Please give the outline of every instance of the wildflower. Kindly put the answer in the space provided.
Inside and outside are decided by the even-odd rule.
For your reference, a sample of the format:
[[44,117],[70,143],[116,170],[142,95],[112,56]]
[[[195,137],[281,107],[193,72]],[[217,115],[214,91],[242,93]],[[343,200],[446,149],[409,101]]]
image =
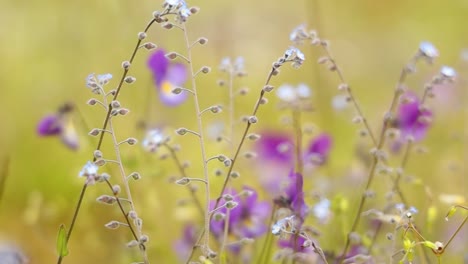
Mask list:
[[420,43],[419,50],[421,54],[429,59],[433,59],[439,56],[439,53],[435,46],[431,43],[427,41],[424,41]]
[[302,65],[305,60],[305,57],[303,53],[298,49],[294,47],[291,47],[285,51],[284,58],[287,61],[291,61],[294,68],[298,68]]
[[261,138],[257,141],[256,146],[256,150],[261,158],[267,161],[279,162],[285,165],[290,165],[293,160],[293,148],[294,144],[291,138],[288,134],[279,132],[267,131],[262,133],[261,134]]
[[79,142],[78,135],[71,117],[71,113],[73,110],[73,106],[70,104],[64,104],[55,114],[51,114],[47,115],[40,120],[37,127],[37,131],[38,135],[42,137],[51,136],[59,136],[64,144],[69,148],[73,150],[77,150],[79,146]]
[[98,75],[97,76],[93,73],[92,73],[87,76],[86,81],[86,86],[91,89],[92,92],[96,94],[100,94],[101,93],[103,88],[102,87],[107,84],[111,80],[113,76],[109,73]]
[[197,241],[197,235],[196,231],[195,226],[191,224],[187,224],[184,228],[183,232],[182,237],[175,242],[173,246],[174,250],[179,253],[177,255],[179,256],[181,260],[186,260],[188,257],[193,247],[193,246]]
[[430,125],[430,124],[424,120],[432,117],[432,111],[425,109],[421,111],[421,104],[418,97],[411,93],[407,93],[404,95],[409,101],[401,104],[399,108],[397,120],[397,125],[400,129],[401,133],[404,138],[411,137],[416,141],[422,140],[425,136]]
[[322,133],[313,139],[310,143],[306,153],[306,160],[310,160],[313,164],[318,165],[323,165],[326,161],[330,152],[332,143],[332,139],[330,135],[326,133]]
[[440,73],[442,76],[443,77],[449,80],[453,80],[456,76],[456,71],[451,67],[446,66],[442,66]]
[[20,249],[15,246],[14,246],[7,244],[1,244],[0,247],[0,263],[11,264],[24,264],[29,263],[29,260]]
[[[243,239],[244,238],[255,238],[264,234],[268,229],[265,222],[269,215],[270,211],[270,205],[267,201],[259,202],[256,191],[250,187],[244,186],[242,193],[237,193],[233,190],[228,191],[229,197],[235,199],[237,203],[237,206],[230,210],[228,222],[229,223],[228,230],[228,234],[234,237],[234,241]],[[220,239],[223,237],[224,228],[226,220],[224,218],[220,219],[213,218],[211,225],[211,228],[214,235]],[[238,243],[229,246],[230,250],[235,251],[240,250]],[[224,207],[217,212],[226,216],[228,208]],[[212,210],[215,203],[213,200],[211,204]],[[234,201],[226,201],[225,198],[222,199],[225,203]]]
[[291,32],[290,37],[290,41],[300,44],[305,40],[310,38],[310,36],[306,29],[305,25],[303,24],[298,26]]
[[185,65],[178,63],[172,63],[166,58],[164,50],[160,49],[152,54],[149,58],[147,64],[151,72],[152,72],[157,91],[158,91],[160,100],[164,104],[168,106],[177,106],[184,102],[187,98],[187,92],[183,91],[178,94],[174,94],[173,91],[176,87],[179,87],[185,83],[187,78],[187,71]]
[[331,212],[330,209],[331,204],[330,200],[326,199],[321,199],[312,209],[313,214],[320,222],[324,222],[327,221],[329,217]]
[[304,220],[307,213],[308,208],[304,201],[303,182],[303,177],[301,174],[291,171],[288,176],[288,183],[284,191],[284,195],[281,196],[281,203],[286,206],[290,208],[294,214],[298,217],[301,222]]
[[157,148],[158,147],[167,140],[167,138],[160,129],[152,129],[148,131],[142,143],[144,149],[150,152],[155,152]]
[[86,179],[86,183],[89,184],[94,184],[96,179],[98,176],[98,166],[92,162],[90,161],[88,161],[83,167],[79,174],[79,177],[85,177]]

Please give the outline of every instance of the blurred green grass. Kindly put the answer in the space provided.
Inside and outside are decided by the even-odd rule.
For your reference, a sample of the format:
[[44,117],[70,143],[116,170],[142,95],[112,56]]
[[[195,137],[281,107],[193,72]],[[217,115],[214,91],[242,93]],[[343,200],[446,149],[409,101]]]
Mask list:
[[[3,62],[0,68],[1,92],[0,103],[3,107],[0,117],[3,122],[0,134],[0,157],[10,156],[11,165],[4,196],[0,202],[0,239],[13,241],[23,247],[34,263],[54,263],[55,236],[60,223],[69,223],[83,181],[75,176],[91,154],[96,141],[85,136],[87,130],[81,127],[82,147],[76,154],[64,148],[58,140],[38,138],[34,128],[41,116],[53,111],[65,101],[74,101],[86,119],[87,127],[101,126],[103,115],[84,104],[91,95],[85,85],[85,77],[92,72],[100,73],[111,72],[116,80],[120,74],[120,62],[128,58],[137,34],[160,6],[158,1],[31,1],[3,0],[0,9],[0,56]],[[434,67],[421,66],[416,74],[409,79],[409,86],[420,91],[424,82],[443,64],[456,66],[461,76],[457,86],[449,89],[458,96],[455,103],[435,105],[444,110],[436,114],[436,121],[425,144],[431,149],[428,155],[412,157],[408,170],[422,178],[432,187],[434,193],[466,193],[466,144],[461,140],[466,138],[466,114],[466,66],[460,60],[460,51],[468,46],[466,23],[468,2],[464,0],[442,1],[319,1],[241,1],[205,1],[195,3],[202,8],[200,14],[191,18],[189,23],[190,37],[206,36],[209,40],[209,46],[197,48],[194,59],[196,66],[211,65],[214,69],[223,56],[245,56],[249,77],[240,83],[251,88],[251,93],[246,100],[239,100],[236,106],[239,115],[249,113],[271,63],[289,47],[288,34],[297,24],[306,23],[332,42],[332,49],[374,129],[378,129],[383,112],[387,106],[400,69],[424,39],[438,46],[441,56]],[[144,209],[145,228],[151,235],[151,256],[163,263],[174,263],[176,255],[170,248],[172,241],[179,235],[182,221],[194,215],[175,208],[176,200],[188,194],[167,182],[167,176],[175,170],[170,161],[160,161],[155,157],[148,157],[134,147],[123,157],[128,160],[141,160],[133,166],[142,172],[144,179],[132,186],[140,199],[137,206]],[[334,134],[335,144],[328,167],[321,172],[338,184],[349,181],[344,178],[352,164],[356,142],[367,142],[359,139],[347,113],[337,113],[329,106],[338,82],[334,75],[314,63],[319,55],[316,49],[305,47],[307,62],[301,70],[284,69],[281,75],[273,80],[274,84],[307,82],[312,88],[317,111],[306,117],[321,129]],[[107,190],[101,186],[95,186],[89,192],[70,244],[71,256],[66,259],[66,263],[123,263],[121,254],[128,256],[122,248],[127,237],[124,231],[111,232],[101,227],[114,216],[119,217],[114,210],[94,203],[94,198]],[[194,127],[192,101],[174,110],[160,106],[150,82],[150,75],[145,66],[147,52],[139,52],[132,73],[139,82],[124,89],[121,102],[132,110],[131,116],[117,124],[120,138],[141,134],[134,125],[144,117],[147,97],[153,95],[150,122],[170,124],[174,128],[181,126]],[[200,78],[202,106],[225,100],[222,90],[215,85],[219,73]],[[167,49],[178,50],[182,49],[182,36],[176,31],[165,32],[157,26],[150,31],[149,39]],[[274,98],[260,113],[261,126],[279,127]],[[193,172],[197,171],[197,145],[187,138],[177,138],[184,148],[184,160],[192,156]],[[417,205],[425,205],[424,197],[421,192]],[[208,149],[214,153],[221,150],[216,144]],[[244,176],[242,183],[258,184]],[[437,228],[445,229],[447,224],[442,222]]]

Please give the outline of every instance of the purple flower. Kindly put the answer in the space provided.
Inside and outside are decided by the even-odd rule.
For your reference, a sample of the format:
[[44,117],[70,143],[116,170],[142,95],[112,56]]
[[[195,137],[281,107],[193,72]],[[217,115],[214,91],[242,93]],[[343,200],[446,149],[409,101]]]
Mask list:
[[268,131],[261,134],[261,138],[257,142],[256,147],[257,151],[260,156],[262,160],[277,162],[287,165],[291,164],[293,160],[293,148],[294,144],[291,138],[288,134],[279,132]]
[[412,93],[406,93],[404,97],[410,101],[401,104],[399,108],[397,121],[397,126],[400,128],[402,137],[405,139],[409,136],[411,136],[417,141],[422,140],[425,136],[430,125],[426,120],[432,118],[432,111],[425,109],[421,111],[421,105],[418,97]]
[[180,259],[185,261],[188,257],[190,252],[191,252],[193,246],[197,241],[196,230],[194,226],[195,225],[189,224],[185,226],[182,237],[174,243],[173,247]]
[[[234,237],[230,240],[238,241],[244,238],[255,238],[264,234],[268,229],[265,223],[266,219],[269,217],[270,211],[270,205],[267,201],[259,202],[256,191],[250,187],[244,186],[242,192],[238,193],[233,190],[228,191],[225,193],[231,196],[238,204],[237,206],[230,210],[228,233],[230,237]],[[217,219],[214,217],[210,226],[214,235],[220,239],[222,239],[225,225],[225,219]],[[239,244],[232,244],[229,248],[233,251],[237,251],[240,249]],[[217,212],[227,215],[227,209],[224,207]],[[224,198],[221,200],[220,207],[226,202]],[[211,208],[214,209],[215,201],[212,201]]]
[[296,252],[304,253],[308,253],[312,252],[312,248],[310,247],[303,247],[304,243],[306,240],[304,237],[300,236],[290,235],[289,238],[285,239],[280,239],[278,242],[278,246],[281,248],[289,248]]
[[66,104],[60,108],[57,113],[47,115],[40,120],[37,126],[37,134],[42,137],[53,136],[59,136],[64,144],[68,147],[73,150],[77,150],[79,146],[79,140],[77,132],[71,118],[70,114],[73,109],[71,105]]
[[160,49],[154,52],[149,58],[147,64],[149,68],[153,75],[154,80],[160,99],[162,103],[168,106],[177,106],[184,102],[187,98],[187,92],[183,91],[179,94],[175,94],[171,91],[177,87],[180,87],[186,82],[187,78],[187,71],[185,65],[178,63],[172,63],[166,58],[164,50]]
[[306,161],[310,160],[313,164],[320,165],[324,164],[327,160],[332,144],[332,139],[330,135],[326,133],[322,133],[312,140],[310,143],[306,153]]
[[282,196],[283,200],[288,207],[293,211],[296,216],[300,218],[301,221],[303,221],[307,212],[308,208],[304,201],[303,182],[303,177],[301,174],[291,171],[288,176],[288,183],[284,192],[284,196]]

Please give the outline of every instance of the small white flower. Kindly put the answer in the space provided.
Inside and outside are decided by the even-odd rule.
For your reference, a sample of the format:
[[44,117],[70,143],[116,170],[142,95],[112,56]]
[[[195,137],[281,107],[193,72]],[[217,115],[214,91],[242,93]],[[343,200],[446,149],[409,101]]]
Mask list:
[[180,9],[179,12],[179,16],[181,21],[183,22],[187,21],[187,18],[191,15],[191,11],[190,10],[187,6],[183,5]]
[[292,102],[296,100],[297,99],[297,95],[294,87],[288,84],[283,84],[276,90],[276,94],[279,99],[284,101],[287,102]]
[[165,0],[165,5],[175,6],[179,6],[177,5],[181,4],[182,1],[180,0]]
[[112,78],[113,77],[112,74],[108,73],[100,75],[97,76],[97,81],[98,81],[100,85],[104,85],[108,83]]
[[425,56],[432,59],[433,58],[438,57],[439,55],[438,51],[433,44],[427,41],[423,41],[425,42],[421,42],[419,48],[420,52]]
[[245,61],[243,57],[240,56],[236,58],[234,65],[234,71],[238,73],[241,72],[243,72],[245,67],[244,64],[245,66]]
[[309,37],[309,35],[306,30],[306,28],[304,24],[298,26],[291,32],[290,36],[290,40],[293,42],[297,43],[301,43],[301,42]]
[[332,100],[332,107],[336,110],[343,110],[348,106],[347,97],[347,96],[343,94],[339,94],[339,95],[334,96]]
[[298,97],[303,99],[310,98],[311,96],[311,89],[306,84],[302,83],[298,85],[296,89],[296,93]]
[[441,75],[446,78],[451,79],[455,78],[456,76],[456,71],[451,67],[446,66],[442,66],[441,70],[440,71]]
[[322,199],[321,201],[316,204],[313,208],[313,213],[316,218],[322,221],[323,221],[327,220],[330,214],[330,210],[331,202],[327,199]]
[[79,177],[86,177],[97,176],[98,168],[98,166],[93,163],[94,162],[88,161],[83,167],[79,174]]
[[158,146],[163,143],[166,139],[166,138],[160,129],[153,129],[148,131],[142,143],[143,146],[147,151],[154,152]]

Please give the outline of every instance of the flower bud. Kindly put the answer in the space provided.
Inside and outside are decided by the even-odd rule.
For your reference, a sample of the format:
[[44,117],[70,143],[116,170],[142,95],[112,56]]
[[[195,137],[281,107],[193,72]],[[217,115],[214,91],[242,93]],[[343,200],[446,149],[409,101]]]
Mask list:
[[111,102],[111,107],[114,108],[120,108],[121,105],[119,101],[114,100],[114,101]]
[[185,135],[187,133],[187,129],[185,128],[178,128],[175,132],[179,135]]
[[117,221],[111,221],[105,224],[105,226],[106,228],[111,229],[117,229],[120,225],[121,224]]
[[248,121],[250,124],[254,124],[258,122],[258,120],[256,116],[250,116],[249,118],[248,116]]
[[266,85],[263,87],[263,91],[267,92],[271,92],[274,88],[274,86],[270,85]]
[[205,74],[209,73],[211,70],[211,68],[207,66],[203,66],[201,69],[201,72]]
[[128,76],[123,80],[127,83],[130,84],[135,82],[136,80],[136,78],[132,76]]
[[148,35],[144,32],[139,32],[138,35],[138,39],[141,40],[145,39],[147,36]]
[[128,70],[130,68],[131,64],[129,61],[126,61],[122,62],[122,67],[123,69]]

